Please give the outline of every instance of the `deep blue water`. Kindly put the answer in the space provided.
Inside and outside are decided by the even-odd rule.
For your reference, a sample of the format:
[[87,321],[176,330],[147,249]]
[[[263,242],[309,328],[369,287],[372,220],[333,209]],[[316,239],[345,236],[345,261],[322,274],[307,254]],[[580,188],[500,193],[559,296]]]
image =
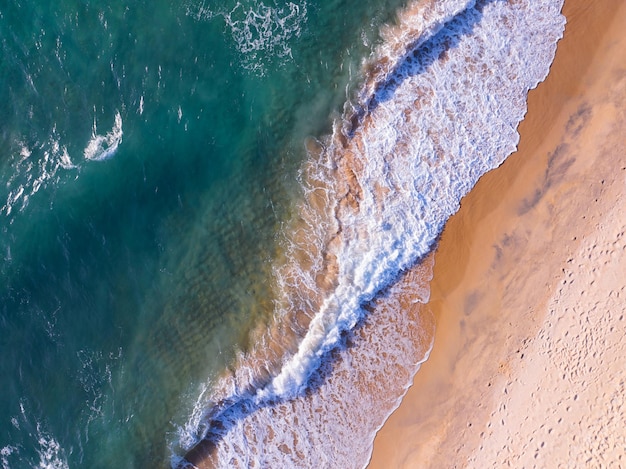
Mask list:
[[401,1],[278,1],[107,1],[8,1],[0,6],[0,241],[0,460],[5,467],[167,467],[176,427],[186,420],[200,385],[222,370],[246,343],[248,331],[268,317],[273,306],[268,281],[281,227],[299,197],[298,170],[304,156],[303,138],[328,133],[331,113],[341,111],[347,87],[355,87],[357,70],[375,42],[379,25],[392,17]]

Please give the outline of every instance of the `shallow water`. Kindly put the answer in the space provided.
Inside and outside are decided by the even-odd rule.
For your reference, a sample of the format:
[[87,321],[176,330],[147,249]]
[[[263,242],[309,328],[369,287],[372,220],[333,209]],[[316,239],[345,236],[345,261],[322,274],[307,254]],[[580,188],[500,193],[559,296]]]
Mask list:
[[[556,1],[530,8],[526,2],[466,1],[417,2],[379,39],[380,26],[392,23],[403,1],[330,1],[319,5],[305,1],[113,2],[106,6],[77,0],[45,4],[34,0],[11,5],[0,12],[0,103],[0,256],[0,343],[3,396],[0,402],[0,459],[4,467],[166,467],[211,430],[205,414],[220,398],[235,405],[221,417],[230,433],[219,435],[221,464],[260,465],[317,461],[323,466],[343,465],[354,451],[366,458],[373,433],[396,403],[429,349],[433,322],[420,306],[427,298],[428,265],[415,277],[403,275],[429,251],[446,219],[480,175],[503,160],[517,143],[515,127],[525,111],[525,92],[546,74],[562,24]],[[376,416],[357,405],[369,396],[380,396]],[[324,451],[325,436],[343,442],[336,453]],[[352,447],[345,438],[357,426],[363,433]],[[238,444],[253,433],[257,437],[246,453]],[[387,366],[397,371],[389,386],[382,381]],[[410,317],[415,329],[396,327]],[[367,319],[377,307],[389,313]],[[362,385],[373,376],[381,386]],[[535,54],[523,55],[529,43]]]
[[351,76],[376,37],[378,25],[388,20],[400,2],[328,2],[318,6],[307,2],[252,1],[238,2],[108,2],[108,6],[81,1],[11,3],[0,11],[0,139],[0,276],[0,370],[3,392],[0,402],[0,456],[5,467],[152,467],[169,465],[169,446],[177,437],[176,429],[185,422],[201,388],[230,361],[236,349],[246,348],[248,331],[267,318],[272,309],[271,262],[277,251],[276,236],[301,192],[296,173],[304,156],[304,137],[329,132],[331,113],[340,111]]
[[[526,93],[546,76],[564,25],[559,2],[452,1],[411,3],[400,15],[399,24],[384,30],[384,40],[363,69],[363,81],[342,116],[336,120],[332,135],[310,148],[303,175],[306,198],[298,207],[299,221],[289,228],[286,266],[277,268],[278,292],[274,326],[258,340],[259,347],[240,359],[231,374],[224,377],[210,399],[199,398],[198,407],[207,411],[189,420],[193,435],[183,435],[184,448],[197,441],[184,458],[199,467],[360,467],[366,466],[375,433],[399,401],[430,348],[429,314],[426,306],[430,268],[425,263],[448,217],[457,210],[461,199],[484,173],[497,166],[514,151],[519,138],[516,129],[526,111]],[[421,272],[407,284],[402,282],[417,269]]]

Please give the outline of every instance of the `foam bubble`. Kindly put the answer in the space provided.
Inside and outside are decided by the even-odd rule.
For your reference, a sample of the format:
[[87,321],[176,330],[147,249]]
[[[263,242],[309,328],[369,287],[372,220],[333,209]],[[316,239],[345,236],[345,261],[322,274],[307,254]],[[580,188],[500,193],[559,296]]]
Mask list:
[[[222,412],[218,419],[225,430],[207,429],[214,433],[225,433],[224,439],[218,441],[213,461],[217,467],[359,467],[367,462],[374,436],[382,423],[399,404],[421,363],[427,358],[432,346],[434,320],[429,310],[423,305],[429,297],[428,283],[431,279],[433,263],[431,258],[405,276],[389,290],[388,294],[367,306],[371,313],[360,326],[345,338],[346,344],[327,357],[311,381],[312,391],[292,401],[281,401],[268,406],[255,407],[247,403],[234,404],[224,403],[213,408],[211,418]],[[231,380],[230,396],[247,383],[242,373],[237,381]],[[171,463],[183,465],[185,460],[173,458]]]
[[[25,465],[39,469],[65,469],[69,468],[65,451],[57,440],[48,432],[43,427],[45,426],[40,422],[36,421],[32,422],[26,412],[24,401],[20,401],[21,418],[24,422],[26,428],[36,428],[34,433],[28,433],[27,441],[13,442],[13,444],[5,446],[0,449],[0,462],[2,469],[7,469],[11,467],[21,467]],[[32,448],[37,455],[34,461],[31,455],[27,455],[23,454],[28,447],[29,452]],[[13,427],[20,428],[16,417],[11,419]]]
[[222,18],[230,33],[236,47],[243,59],[241,65],[246,69],[252,70],[260,74],[264,73],[268,58],[276,57],[279,61],[291,58],[290,40],[300,36],[307,13],[307,3],[301,0],[297,2],[286,2],[249,0],[251,1],[237,2],[232,10],[214,11],[203,3],[197,6],[187,8],[188,13],[199,20],[210,20],[218,17]]
[[[526,111],[526,93],[546,76],[564,25],[559,2],[538,6],[518,2],[516,7],[500,1],[481,1],[434,29],[434,34],[394,67],[393,72],[377,83],[373,92],[356,114],[348,115],[349,124],[337,130],[317,170],[316,180],[325,180],[334,196],[330,198],[332,220],[322,224],[338,234],[339,242],[322,246],[318,249],[335,257],[338,271],[334,288],[323,298],[296,353],[285,362],[280,372],[265,388],[258,391],[256,399],[292,398],[303,392],[309,374],[318,366],[321,356],[336,345],[342,331],[351,329],[361,318],[361,305],[369,301],[401,272],[430,250],[448,217],[457,210],[461,199],[484,173],[497,166],[515,149],[518,139],[516,128]],[[324,221],[311,219],[310,226]]]
[[23,210],[28,204],[28,200],[41,189],[52,183],[58,182],[60,178],[59,170],[77,169],[70,157],[66,146],[60,143],[61,138],[54,126],[47,140],[42,143],[36,142],[32,145],[22,140],[16,144],[18,148],[12,166],[12,174],[7,183],[8,193],[6,201],[0,212],[4,212],[9,217],[14,209]]
[[[63,171],[80,169],[79,165],[73,162],[66,145],[61,143],[62,137],[54,125],[46,142],[37,142],[17,141],[16,150],[13,156],[12,174],[6,184],[8,191],[4,205],[0,209],[8,217],[15,210],[22,211],[28,204],[29,199],[36,193],[52,184],[58,184],[63,177]],[[112,157],[117,151],[123,135],[121,114],[116,112],[112,129],[104,135],[98,135],[95,118],[93,125],[91,137],[84,150],[84,158],[88,160],[102,161]]]
[[87,407],[88,417],[88,421],[90,422],[102,416],[106,397],[102,391],[107,385],[111,387],[112,381],[112,369],[116,361],[124,355],[120,347],[116,352],[111,352],[105,355],[103,352],[89,349],[81,349],[76,353],[77,357],[81,364],[81,368],[78,372],[77,377],[87,397],[85,403]]
[[19,452],[18,448],[13,446],[5,446],[0,449],[0,462],[2,465],[2,469],[10,469],[9,460],[10,456]]
[[176,434],[176,438],[172,447],[171,463],[172,467],[176,467],[183,459],[177,454],[178,450],[192,447],[198,440],[199,429],[204,427],[206,423],[206,410],[210,403],[209,401],[211,388],[207,382],[201,385],[198,397],[195,402],[187,422],[183,425],[177,427]]
[[65,452],[56,439],[42,431],[39,427],[37,427],[38,437],[37,441],[38,445],[37,452],[39,456],[39,461],[36,467],[39,469],[68,469],[69,467],[66,459]]
[[122,119],[119,111],[116,111],[114,124],[110,132],[105,135],[98,135],[96,122],[94,117],[92,136],[84,150],[84,155],[85,159],[96,161],[102,161],[111,158],[117,151],[119,145],[122,141],[123,132],[122,129]]
[[[394,36],[389,28],[386,41],[366,65],[363,86],[340,120],[335,121],[333,133],[313,150],[302,172],[305,198],[285,240],[286,261],[276,267],[277,294],[275,331],[268,334],[249,357],[240,358],[232,377],[223,379],[215,392],[219,404],[206,417],[209,438],[215,440],[219,468],[234,464],[274,467],[326,466],[359,467],[368,462],[354,460],[354,455],[367,454],[373,433],[399,398],[397,388],[381,390],[387,368],[400,364],[400,389],[413,377],[407,370],[429,354],[411,354],[416,361],[405,363],[396,346],[405,343],[400,333],[391,330],[412,307],[400,299],[415,296],[414,304],[427,301],[426,286],[420,295],[394,287],[431,250],[444,225],[482,174],[498,166],[515,150],[519,138],[516,128],[526,112],[526,93],[546,77],[564,26],[560,0],[542,2],[489,0],[448,2],[417,2],[408,6]],[[390,300],[394,315],[354,347],[345,347],[344,339],[358,333],[354,326],[370,321],[368,304]],[[424,345],[428,323],[422,316],[415,343]],[[330,374],[324,374],[330,356],[338,360]],[[371,416],[379,403],[385,412]],[[320,372],[326,379],[315,381]]]

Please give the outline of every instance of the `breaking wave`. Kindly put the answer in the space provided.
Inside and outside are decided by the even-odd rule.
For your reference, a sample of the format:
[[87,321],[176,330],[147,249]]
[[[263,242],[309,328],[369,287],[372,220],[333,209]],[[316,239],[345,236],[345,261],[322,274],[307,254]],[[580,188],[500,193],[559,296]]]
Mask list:
[[[197,467],[361,467],[367,464],[375,432],[395,408],[431,347],[434,324],[427,307],[433,248],[448,218],[458,210],[461,199],[484,173],[500,165],[515,149],[519,138],[516,128],[526,112],[526,93],[546,77],[566,21],[560,13],[563,1],[497,0],[465,1],[414,2],[399,14],[397,24],[382,31],[383,42],[363,67],[363,84],[334,125],[332,136],[307,142],[308,159],[301,173],[304,198],[291,225],[285,229],[284,259],[278,261],[275,271],[277,296],[274,324],[254,337],[256,345],[247,355],[241,355],[228,376],[221,378],[208,398],[204,391],[190,424],[180,430],[178,446],[172,463],[181,467],[191,463]],[[198,408],[207,408],[200,419]]]
[[114,124],[110,132],[109,132],[104,135],[97,134],[97,127],[95,119],[94,120],[91,138],[84,150],[84,157],[88,160],[101,161],[111,158],[117,151],[119,145],[122,141],[123,132],[122,129],[122,119],[119,112],[116,112],[115,117]]

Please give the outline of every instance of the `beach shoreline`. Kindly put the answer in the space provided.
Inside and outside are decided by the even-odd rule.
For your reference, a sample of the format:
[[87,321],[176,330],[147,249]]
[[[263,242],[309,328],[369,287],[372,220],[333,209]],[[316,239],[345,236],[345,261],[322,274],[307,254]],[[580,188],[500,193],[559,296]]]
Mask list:
[[[566,0],[563,11],[568,22],[548,78],[528,95],[528,114],[519,127],[521,137],[518,149],[501,167],[485,175],[462,202],[460,211],[448,221],[437,250],[429,305],[437,321],[434,347],[401,404],[376,436],[369,467],[498,467],[508,462],[545,466],[548,456],[553,463],[575,465],[593,457],[608,457],[605,463],[615,462],[624,439],[623,429],[611,438],[611,449],[581,444],[574,453],[564,450],[563,437],[587,441],[581,422],[594,418],[605,423],[605,401],[615,395],[587,385],[589,379],[608,380],[607,387],[620,388],[619,375],[609,370],[623,368],[624,339],[613,332],[624,324],[592,320],[609,316],[601,312],[609,308],[615,322],[626,307],[621,279],[626,277],[626,260],[623,247],[624,216],[619,217],[626,189],[626,141],[620,134],[626,120],[626,49],[620,33],[626,22],[626,8],[616,1],[606,3]],[[603,353],[604,359],[587,380],[552,379],[565,368],[571,373],[569,358],[573,352],[582,357],[576,363]],[[612,343],[582,341],[591,328]],[[548,410],[551,418],[564,423],[555,431],[543,431]],[[592,411],[574,407],[564,398],[576,395],[579,404],[589,404]],[[577,330],[573,340],[560,343],[558,334],[568,330]],[[582,315],[564,314],[579,306],[587,309]],[[562,400],[551,401],[543,395],[562,396]],[[624,413],[618,402],[612,412]],[[541,431],[541,440],[529,445],[537,436]]]

